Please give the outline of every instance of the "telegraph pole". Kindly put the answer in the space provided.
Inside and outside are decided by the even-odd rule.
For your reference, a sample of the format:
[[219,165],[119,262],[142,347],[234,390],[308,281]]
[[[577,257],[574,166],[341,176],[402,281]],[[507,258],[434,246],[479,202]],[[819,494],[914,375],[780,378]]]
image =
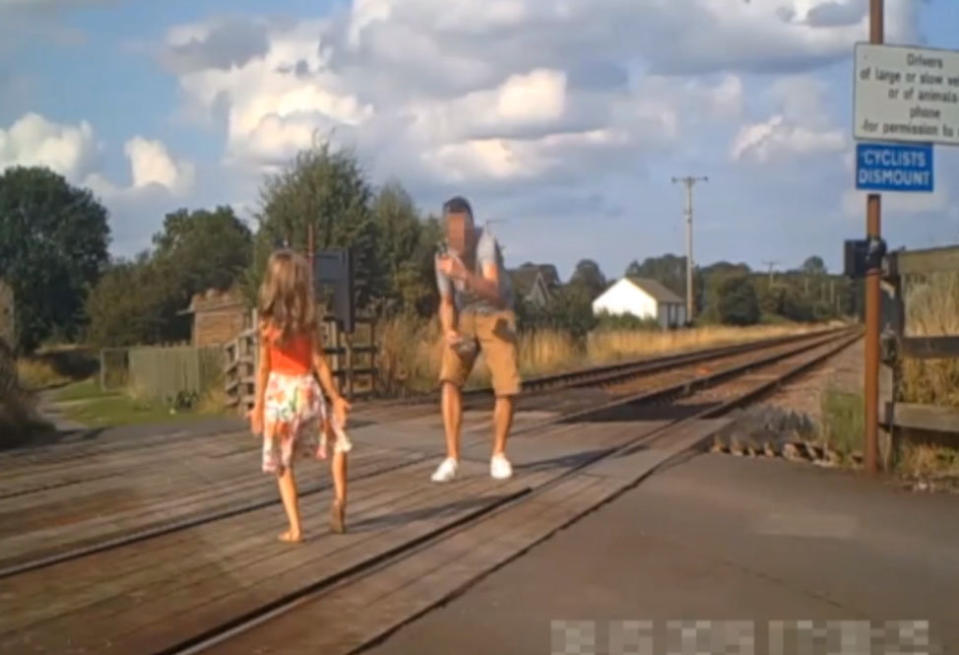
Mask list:
[[694,315],[693,278],[693,230],[692,226],[693,214],[692,191],[694,185],[698,182],[707,182],[709,178],[688,176],[680,178],[672,178],[673,183],[683,183],[686,188],[685,220],[686,224],[686,247],[687,251],[686,264],[686,324],[691,323]]
[[[867,473],[877,473],[879,389],[879,369],[880,347],[879,338],[880,316],[880,264],[873,260],[866,274],[865,297],[865,368],[864,391],[865,427],[864,462]],[[867,198],[867,238],[870,243],[878,243],[881,238],[881,196],[877,193],[870,193]],[[884,0],[870,0],[870,43],[881,45],[884,41]]]
[[763,264],[768,267],[769,285],[770,290],[773,286],[774,276],[774,267],[780,262],[774,261],[764,261]]

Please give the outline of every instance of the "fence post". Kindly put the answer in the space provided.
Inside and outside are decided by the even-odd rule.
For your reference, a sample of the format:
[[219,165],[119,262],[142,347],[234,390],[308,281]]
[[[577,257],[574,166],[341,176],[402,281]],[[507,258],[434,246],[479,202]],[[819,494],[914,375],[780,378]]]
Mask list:
[[354,396],[354,367],[353,336],[350,332],[345,335],[346,347],[346,375],[347,397],[352,403]]

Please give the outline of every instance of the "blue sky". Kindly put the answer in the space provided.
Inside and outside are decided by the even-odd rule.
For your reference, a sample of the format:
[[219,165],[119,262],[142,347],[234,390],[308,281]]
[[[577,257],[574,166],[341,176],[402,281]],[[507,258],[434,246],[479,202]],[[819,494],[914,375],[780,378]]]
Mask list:
[[[820,254],[834,270],[840,265],[842,240],[862,235],[864,206],[851,191],[851,54],[854,41],[865,38],[865,0],[647,0],[594,0],[586,11],[581,3],[525,0],[394,0],[146,3],[124,0],[0,0],[0,165],[45,164],[95,191],[111,212],[115,254],[129,255],[147,246],[167,210],[232,203],[244,217],[255,214],[259,181],[309,143],[314,130],[334,130],[336,144],[354,147],[376,184],[396,177],[428,211],[454,192],[470,196],[481,219],[492,219],[511,265],[528,260],[556,263],[565,275],[580,257],[594,258],[609,276],[620,275],[630,260],[683,250],[682,188],[669,182],[672,175],[709,175],[710,182],[696,187],[696,259],[703,264],[721,259],[794,268],[809,254]],[[930,197],[888,197],[883,227],[891,246],[921,247],[959,242],[959,151],[939,146],[936,153],[938,192]],[[951,0],[887,0],[888,40],[959,50],[959,4]]]

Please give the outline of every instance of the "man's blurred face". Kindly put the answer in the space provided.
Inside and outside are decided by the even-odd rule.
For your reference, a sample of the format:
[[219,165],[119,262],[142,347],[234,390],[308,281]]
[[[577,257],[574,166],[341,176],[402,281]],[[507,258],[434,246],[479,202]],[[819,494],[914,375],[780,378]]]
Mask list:
[[466,213],[450,213],[446,215],[447,237],[450,249],[452,253],[462,258],[466,253],[468,249],[472,235],[471,223],[470,218]]

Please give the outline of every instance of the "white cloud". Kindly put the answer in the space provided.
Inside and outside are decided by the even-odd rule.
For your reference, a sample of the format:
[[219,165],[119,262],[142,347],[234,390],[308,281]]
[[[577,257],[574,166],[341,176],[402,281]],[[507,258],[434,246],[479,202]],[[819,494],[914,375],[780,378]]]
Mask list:
[[235,66],[241,66],[253,58],[265,54],[269,45],[267,35],[268,23],[262,19],[231,16],[216,19],[207,23],[178,26],[169,31],[167,46],[160,54],[161,61],[171,70],[182,73],[209,68],[228,70]]
[[[770,72],[809,69],[849,56],[852,43],[866,38],[868,26],[862,0],[671,0],[594,0],[588,3],[566,1],[549,3],[526,0],[461,0],[453,6],[439,0],[369,0],[354,2],[348,24],[340,29],[353,52],[363,55],[384,51],[384,44],[392,42],[396,53],[405,53],[413,35],[428,35],[448,56],[458,56],[468,49],[479,50],[484,43],[486,61],[498,63],[536,59],[546,66],[563,56],[567,60],[598,56],[623,59],[640,56],[662,71],[691,73],[733,69]],[[886,37],[892,42],[910,41],[915,37],[917,4],[914,0],[887,0]],[[413,51],[428,54],[428,48],[418,47]],[[400,54],[392,63],[407,59]]]
[[[214,113],[223,108],[227,124],[226,160],[265,164],[275,163],[291,157],[297,150],[309,145],[315,130],[323,130],[339,125],[356,126],[373,116],[373,106],[362,102],[334,75],[325,70],[328,56],[321,50],[321,37],[326,21],[305,21],[293,27],[271,26],[269,46],[263,54],[250,57],[245,63],[227,68],[208,66],[181,75],[180,83],[190,102],[202,111]],[[167,38],[174,44],[189,38],[197,46],[193,55],[197,61],[210,58],[201,49],[210,41],[200,40],[204,27],[183,26],[172,30]]]
[[[347,12],[335,12],[325,18],[286,23],[255,18],[207,21],[173,28],[167,33],[165,61],[176,61],[180,84],[191,108],[226,124],[225,161],[259,167],[276,165],[310,144],[315,134],[337,130],[338,137],[396,157],[403,146],[409,161],[461,159],[465,152],[500,164],[478,170],[509,170],[507,151],[516,153],[519,141],[541,140],[553,134],[634,131],[633,121],[648,127],[652,110],[667,135],[680,131],[683,122],[704,124],[737,118],[743,112],[744,83],[737,71],[772,71],[814,67],[850,55],[851,45],[866,27],[856,0],[787,0],[745,3],[722,0],[676,0],[639,3],[629,0],[542,3],[529,0],[463,0],[452,5],[435,0],[354,0]],[[761,152],[790,148],[832,148],[834,136],[801,124],[788,130],[770,123],[771,142]],[[915,28],[914,12],[905,8],[911,0],[888,0],[888,35],[911,34]],[[693,72],[692,78],[656,77],[654,70]],[[371,142],[369,134],[383,135],[391,143]],[[698,75],[726,71],[718,80]]]
[[85,121],[72,125],[55,123],[36,113],[28,113],[19,119],[7,130],[0,129],[0,169],[15,166],[45,166],[74,182],[80,182],[93,166],[98,150],[91,125]]
[[731,159],[736,160],[751,159],[759,163],[766,163],[772,160],[820,153],[839,152],[846,147],[846,134],[841,130],[818,131],[803,126],[788,122],[783,115],[775,115],[765,122],[746,126],[742,128],[736,137],[731,148]]
[[532,122],[555,120],[562,116],[565,108],[566,90],[566,75],[561,71],[538,69],[527,74],[512,75],[497,89],[495,111],[497,117],[505,121]]
[[823,82],[808,75],[781,79],[773,84],[766,95],[776,106],[775,113],[767,119],[743,125],[730,146],[730,159],[734,161],[750,161],[762,163],[824,153],[841,153],[848,147],[847,131],[834,125],[830,118],[827,99],[829,90]]
[[[160,61],[176,76],[188,115],[199,117],[226,136],[221,161],[229,175],[249,180],[247,195],[236,185],[231,200],[254,202],[257,173],[280,165],[319,136],[356,148],[361,163],[375,183],[396,175],[425,203],[446,192],[465,191],[482,205],[507,214],[524,201],[545,216],[628,215],[642,225],[642,242],[663,223],[660,215],[676,209],[667,176],[687,169],[740,179],[743,188],[717,187],[714,225],[724,224],[721,212],[739,212],[738,197],[758,186],[773,195],[775,185],[755,185],[763,167],[717,167],[729,160],[766,164],[819,157],[810,187],[836,179],[829,157],[835,157],[837,169],[850,145],[844,118],[833,115],[842,90],[822,85],[820,69],[850,57],[853,43],[867,36],[864,0],[615,0],[536,2],[530,0],[355,0],[323,17],[283,21],[267,18],[211,19],[170,29]],[[887,38],[893,42],[914,40],[918,14],[914,0],[886,0]],[[836,216],[844,186],[836,183],[817,197]],[[539,209],[547,197],[558,201],[551,211]],[[595,204],[574,204],[572,198],[600,198]],[[631,198],[644,193],[641,209]]]
[[109,210],[113,247],[116,252],[130,254],[144,247],[148,235],[158,227],[164,213],[169,211],[175,199],[182,198],[194,188],[195,164],[184,160],[175,160],[162,142],[137,136],[127,141],[124,150],[130,165],[131,184],[122,184],[110,179],[100,167],[101,151],[91,123],[84,121],[74,125],[56,123],[38,114],[28,113],[16,121],[7,129],[0,128],[0,171],[13,166],[46,167],[62,175],[72,184],[90,189]]
[[183,193],[190,190],[194,182],[195,168],[192,163],[184,160],[174,161],[169,154],[166,147],[162,142],[137,136],[126,142],[124,150],[130,161],[133,188],[141,188],[155,183],[177,193]]
[[[109,180],[99,169],[101,146],[96,140],[93,127],[86,120],[74,125],[56,123],[36,113],[27,113],[6,129],[0,128],[0,170],[15,166],[35,166],[46,167],[62,175],[71,183],[88,187],[100,195],[109,196],[122,192],[124,188]],[[176,193],[187,192],[193,186],[195,167],[190,161],[174,160],[162,142],[137,136],[127,141],[124,151],[130,162],[132,183],[129,188],[134,189],[156,184]]]
[[[424,160],[432,169],[435,176],[446,181],[461,183],[479,178],[510,179],[519,182],[538,177],[569,164],[567,157],[571,151],[583,151],[623,147],[630,143],[629,134],[612,130],[601,129],[584,132],[551,134],[542,138],[530,140],[506,139],[474,139],[459,143],[442,145],[424,155]],[[573,165],[579,169],[584,161],[580,160]]]

